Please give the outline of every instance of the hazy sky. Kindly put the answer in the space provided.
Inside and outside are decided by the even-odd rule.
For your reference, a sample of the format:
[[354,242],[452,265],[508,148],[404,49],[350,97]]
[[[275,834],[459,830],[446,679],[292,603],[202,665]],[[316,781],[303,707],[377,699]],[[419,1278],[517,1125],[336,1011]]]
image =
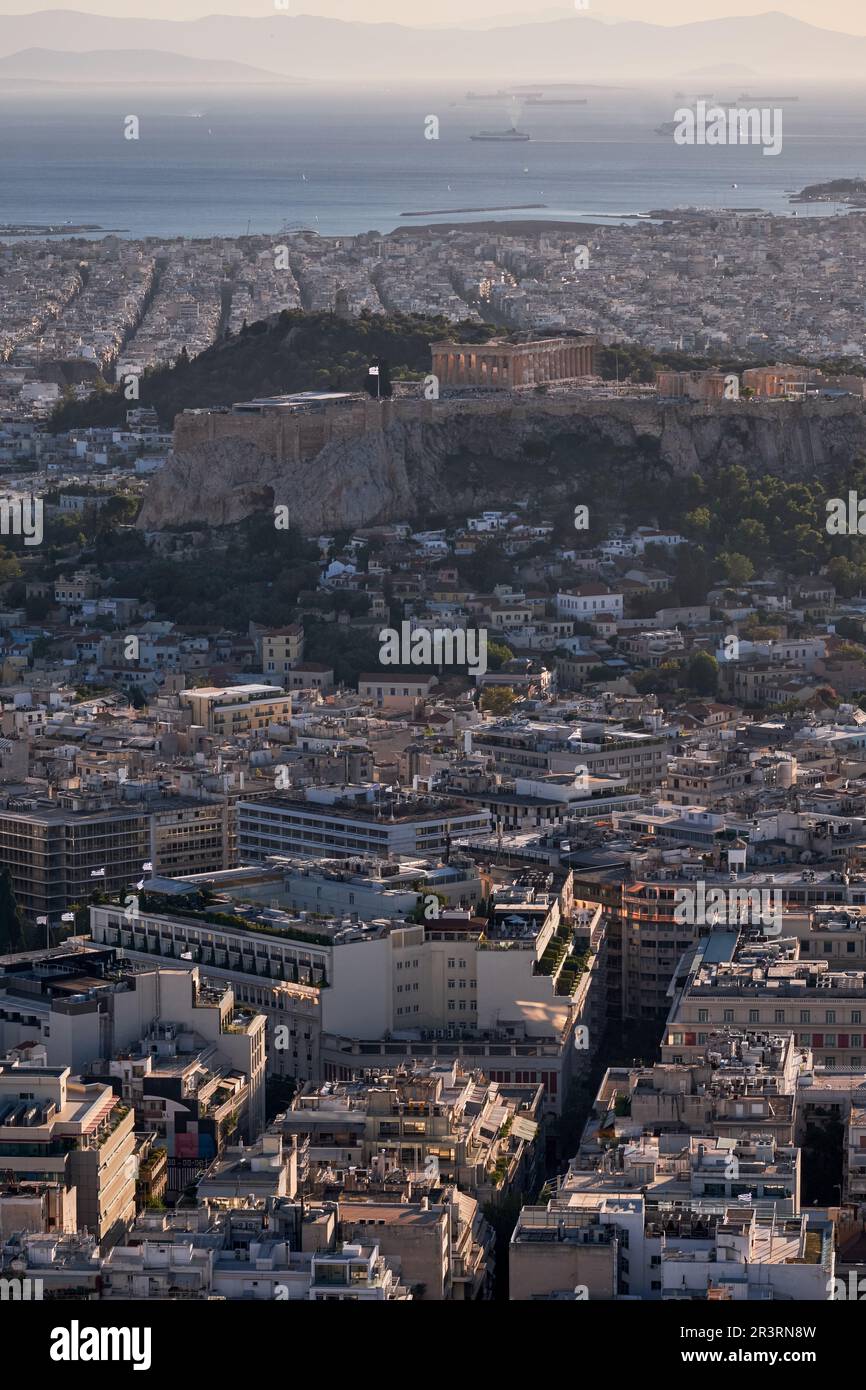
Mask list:
[[[866,6],[862,0],[825,0],[817,7],[812,0],[785,0],[784,5],[774,5],[772,0],[651,0],[588,0],[589,15],[638,19],[663,25],[734,15],[759,14],[775,8],[815,25],[866,35]],[[291,13],[305,13],[346,19],[395,22],[418,25],[436,25],[456,19],[463,20],[516,13],[530,15],[556,9],[571,9],[568,0],[288,0]],[[48,9],[69,9],[109,15],[163,18],[193,18],[215,13],[261,15],[286,7],[280,0],[0,0],[0,14],[9,15]],[[50,31],[46,32],[46,47],[50,47]]]

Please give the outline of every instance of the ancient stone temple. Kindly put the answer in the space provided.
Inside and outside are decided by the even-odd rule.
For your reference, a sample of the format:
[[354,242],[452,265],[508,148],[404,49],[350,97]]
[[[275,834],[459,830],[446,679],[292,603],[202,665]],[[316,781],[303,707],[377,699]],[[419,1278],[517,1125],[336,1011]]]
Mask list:
[[453,342],[432,343],[432,371],[441,386],[486,388],[502,390],[574,381],[592,375],[595,340],[564,337],[516,343],[494,340],[485,344],[464,344]]

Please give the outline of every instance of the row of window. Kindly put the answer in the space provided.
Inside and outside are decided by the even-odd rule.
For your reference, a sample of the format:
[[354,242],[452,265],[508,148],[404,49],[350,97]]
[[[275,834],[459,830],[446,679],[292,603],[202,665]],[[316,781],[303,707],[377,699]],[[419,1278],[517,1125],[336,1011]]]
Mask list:
[[[837,1010],[828,1008],[824,1013],[823,1023],[832,1024],[845,1021],[837,1018]],[[850,1025],[862,1024],[862,1010],[856,1009],[850,1011],[850,1017],[847,1021]],[[772,1022],[783,1025],[787,1020],[787,1015],[785,1009],[775,1009]],[[761,1023],[761,1009],[749,1009],[748,1014],[748,1023]],[[799,1022],[805,1024],[813,1022],[811,1009],[801,1009],[799,1015]],[[698,1009],[698,1023],[710,1023],[709,1009]],[[734,1009],[725,1009],[723,1013],[723,1023],[734,1023]],[[819,1021],[816,1012],[815,1022]]]

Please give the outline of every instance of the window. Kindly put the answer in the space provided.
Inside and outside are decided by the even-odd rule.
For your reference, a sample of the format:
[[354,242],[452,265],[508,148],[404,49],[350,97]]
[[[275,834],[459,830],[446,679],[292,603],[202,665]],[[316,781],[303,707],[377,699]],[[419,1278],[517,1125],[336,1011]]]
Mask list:
[[734,1020],[734,1015],[733,1010],[729,1009],[725,1009],[723,1015],[723,1022],[728,1023],[732,1023]]

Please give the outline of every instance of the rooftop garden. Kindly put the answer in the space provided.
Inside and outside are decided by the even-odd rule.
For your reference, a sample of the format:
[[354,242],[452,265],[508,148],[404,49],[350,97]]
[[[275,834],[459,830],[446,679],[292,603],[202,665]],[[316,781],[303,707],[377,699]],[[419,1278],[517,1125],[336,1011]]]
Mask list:
[[573,956],[566,961],[561,970],[556,982],[556,995],[570,996],[575,993],[581,977],[588,968],[588,951],[577,956]]
[[571,927],[561,923],[545,948],[534,969],[535,975],[556,976],[556,994],[566,995],[573,993],[579,978],[587,968],[588,951],[584,951],[579,955],[572,955],[576,940],[575,934]]
[[[305,931],[299,927],[277,926],[259,921],[252,921],[235,913],[223,911],[209,904],[205,894],[197,892],[164,900],[158,895],[142,892],[139,896],[139,908],[142,913],[197,920],[209,925],[228,928],[235,931],[271,935],[284,939],[327,946],[331,944],[331,936],[311,931]],[[123,903],[118,901],[117,906],[123,907]]]

